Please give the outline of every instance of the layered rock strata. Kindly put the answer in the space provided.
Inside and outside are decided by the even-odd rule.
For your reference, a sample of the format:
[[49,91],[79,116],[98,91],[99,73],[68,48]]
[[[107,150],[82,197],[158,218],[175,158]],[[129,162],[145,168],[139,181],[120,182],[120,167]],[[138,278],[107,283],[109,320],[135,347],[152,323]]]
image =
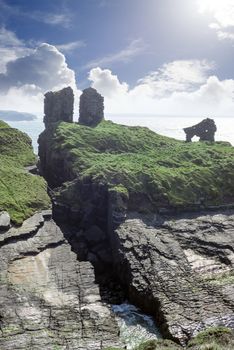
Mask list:
[[128,292],[130,300],[138,305],[145,311],[153,315],[164,336],[171,337],[184,344],[201,330],[208,327],[221,325],[234,328],[234,232],[234,211],[230,215],[218,214],[197,216],[196,218],[182,219],[177,218],[167,221],[147,217],[137,214],[129,214],[122,224],[115,224],[115,229],[110,231],[114,265],[118,275]]
[[113,345],[118,346],[118,327],[108,306],[101,301],[98,286],[95,282],[94,270],[90,262],[77,262],[77,257],[64,237],[65,231],[60,229],[51,218],[51,213],[47,211],[37,214],[25,221],[20,228],[12,228],[0,234],[1,267],[0,278],[0,350],[13,350],[38,349],[53,350],[57,349],[96,350]]

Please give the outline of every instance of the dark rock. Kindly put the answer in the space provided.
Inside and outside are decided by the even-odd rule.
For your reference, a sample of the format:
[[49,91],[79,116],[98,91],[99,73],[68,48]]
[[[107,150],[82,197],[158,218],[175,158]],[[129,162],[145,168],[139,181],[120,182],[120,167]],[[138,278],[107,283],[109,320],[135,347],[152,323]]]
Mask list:
[[85,238],[89,243],[89,244],[94,245],[103,241],[106,239],[106,235],[98,226],[94,225],[95,226],[91,226],[84,234]]
[[9,212],[3,211],[1,212],[0,213],[0,230],[7,230],[10,226],[10,215],[7,213]]
[[96,90],[96,89],[90,87],[90,88],[85,89],[80,97],[80,110],[79,123],[88,126],[95,126],[103,120],[104,116],[104,99]]
[[29,349],[34,350],[41,349],[98,350],[112,346],[121,347],[118,341],[118,327],[110,308],[101,301],[98,285],[95,282],[94,270],[90,262],[81,262],[77,260],[77,255],[72,251],[61,230],[50,218],[50,212],[43,212],[35,215],[29,219],[19,228],[12,228],[8,231],[0,235],[0,250],[1,260],[0,283],[0,319],[1,323],[0,344],[0,350],[14,349],[21,350]]
[[45,127],[47,128],[50,124],[58,122],[58,121],[73,122],[73,114],[74,96],[73,91],[71,87],[68,87],[56,92],[48,92],[45,94],[44,107],[44,112],[45,114],[44,119]]
[[186,140],[187,142],[191,142],[193,137],[196,136],[200,137],[200,141],[209,141],[214,142],[215,140],[214,136],[216,131],[217,131],[217,128],[213,119],[208,118],[206,119],[205,119],[201,122],[191,127],[188,127],[183,129],[186,134]]
[[[137,214],[128,215],[127,220],[121,224],[117,223],[116,228],[109,233],[111,241],[115,272],[128,292],[130,301],[136,304],[145,311],[153,315],[164,337],[170,337],[184,344],[199,331],[206,327],[217,326],[221,325],[234,328],[234,284],[232,278],[223,285],[218,282],[222,276],[231,275],[234,263],[234,243],[233,239],[234,225],[234,211],[231,215],[209,215],[186,219],[174,219],[163,223],[152,218]],[[213,283],[208,283],[211,277]],[[213,285],[216,278],[218,283]]]

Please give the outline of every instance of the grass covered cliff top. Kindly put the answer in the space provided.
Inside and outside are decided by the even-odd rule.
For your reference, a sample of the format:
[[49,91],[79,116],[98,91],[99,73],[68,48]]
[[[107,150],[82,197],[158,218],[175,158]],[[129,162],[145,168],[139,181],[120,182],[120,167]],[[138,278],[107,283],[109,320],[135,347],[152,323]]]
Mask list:
[[143,203],[145,207],[147,201],[153,206],[168,206],[181,207],[202,203],[206,205],[217,205],[234,202],[234,147],[225,142],[200,142],[188,143],[163,136],[157,134],[147,128],[124,126],[108,121],[104,121],[94,128],[63,122],[58,124],[52,136],[51,145],[53,151],[62,154],[72,172],[80,178],[90,177],[95,181],[109,184],[115,190],[126,193],[129,197],[129,203],[134,203],[138,208]]
[[26,171],[24,167],[36,164],[36,159],[31,144],[30,138],[25,134],[8,126],[5,122],[0,121],[0,211],[8,211],[13,222],[17,224],[21,224],[23,220],[27,218],[38,210],[48,208],[49,204],[49,198],[47,194],[45,181],[40,176],[34,176]]

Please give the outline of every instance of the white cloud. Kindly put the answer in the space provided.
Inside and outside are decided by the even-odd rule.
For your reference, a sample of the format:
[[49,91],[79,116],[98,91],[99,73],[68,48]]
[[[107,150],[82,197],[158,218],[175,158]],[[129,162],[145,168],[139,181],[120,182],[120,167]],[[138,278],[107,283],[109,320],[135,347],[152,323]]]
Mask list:
[[3,27],[1,27],[0,30],[0,44],[2,45],[15,47],[16,46],[22,46],[24,45],[22,41],[19,39],[17,37],[12,31],[10,31]]
[[98,67],[92,69],[89,74],[88,79],[92,82],[91,85],[93,87],[101,93],[107,97],[115,97],[113,96],[118,95],[125,94],[128,90],[128,84],[126,83],[120,83],[120,82],[117,76],[112,74],[111,70],[107,69],[102,70],[102,69]]
[[194,90],[196,86],[202,83],[206,80],[207,76],[209,70],[213,69],[214,63],[203,60],[202,61],[196,60],[178,60],[163,65],[159,70],[152,72],[148,75],[142,79],[138,81],[139,85],[135,88],[136,90],[140,88],[146,87],[150,96],[164,96],[173,92],[178,91],[187,91]]
[[234,40],[234,0],[197,0],[199,12],[205,15],[205,14],[209,14],[213,16],[213,22],[209,26],[210,28],[215,30],[219,39],[221,40],[225,39]]
[[[54,46],[45,43],[41,44],[34,50],[29,49],[10,32],[6,31],[9,46],[5,46],[5,50],[9,48],[9,55],[5,65],[5,69],[0,75],[0,109],[6,110],[7,109],[33,113],[42,116],[43,114],[43,105],[44,93],[49,90],[58,90],[68,85],[72,87],[76,96],[79,97],[80,93],[76,86],[75,75],[74,71],[68,68],[64,55]],[[21,45],[24,56],[17,57],[17,51]],[[0,41],[1,39],[1,31],[0,33]],[[0,50],[1,53],[1,45]]]
[[0,27],[0,58],[1,56],[0,65],[0,73],[4,73],[6,70],[6,64],[10,61],[14,60],[17,58],[24,56],[30,52],[30,48],[26,48],[24,41],[23,41],[16,37],[15,33],[6,29],[5,27]]
[[[105,113],[139,113],[163,115],[201,116],[233,116],[234,106],[234,80],[221,80],[210,71],[215,69],[215,64],[204,60],[177,60],[166,64],[142,78],[131,88],[109,69],[104,69],[97,67],[90,70],[88,78],[92,86],[98,90],[105,98]],[[55,46],[45,43],[40,45],[35,49],[28,48],[25,43],[18,38],[13,33],[3,28],[0,31],[0,50],[8,50],[5,61],[5,69],[0,75],[0,110],[8,109],[31,113],[42,116],[44,93],[49,90],[57,90],[69,85],[74,89],[76,99],[75,112],[78,116],[78,107],[80,92],[76,87],[75,74],[67,65],[65,57]]]
[[72,23],[72,19],[73,17],[71,13],[68,11],[66,9],[64,13],[61,13],[62,11],[58,13],[46,13],[39,11],[34,12],[30,13],[22,13],[24,16],[40,22],[42,22],[53,26],[54,25],[64,26],[62,27],[67,28],[71,27]]
[[6,72],[1,74],[0,75],[0,90],[5,91],[11,87],[21,87],[21,86],[34,84],[44,91],[69,85],[75,86],[75,78],[74,71],[68,68],[64,55],[57,50],[54,46],[53,46],[46,43],[42,44],[31,53],[28,55],[7,63]]
[[44,23],[54,26],[54,25],[63,26],[64,28],[68,28],[71,27],[72,23],[73,15],[63,3],[63,5],[58,11],[56,7],[56,10],[54,12],[30,11],[31,12],[24,11],[26,10],[21,7],[16,5],[10,5],[6,1],[2,0],[0,0],[0,18],[4,19],[8,17],[23,17]]
[[21,87],[12,87],[6,92],[0,93],[0,110],[15,110],[19,112],[28,112],[34,114],[38,116],[43,116],[43,104],[44,96],[42,92],[39,88],[34,85],[25,85]]
[[107,56],[94,60],[91,61],[86,64],[84,68],[91,69],[89,68],[94,68],[98,66],[102,67],[105,66],[110,66],[114,63],[119,62],[125,63],[129,62],[135,57],[139,55],[143,52],[144,52],[147,46],[146,45],[143,41],[142,39],[136,39],[132,41],[131,41],[129,45],[127,47],[116,53],[107,55]]
[[233,116],[234,104],[234,80],[220,80],[215,76],[208,73],[214,67],[214,63],[205,61],[191,60],[187,61],[175,61],[164,65],[156,71],[139,80],[136,86],[130,89],[125,82],[120,82],[117,76],[112,74],[111,70],[103,70],[100,68],[92,69],[89,76],[93,86],[103,94],[105,98],[105,112],[114,114],[121,113],[140,113],[160,115],[203,116]]
[[233,41],[234,39],[234,32],[231,32],[218,30],[217,33],[218,38],[221,40],[227,39]]
[[64,52],[62,53],[67,53],[67,54],[72,52],[76,49],[81,48],[86,46],[85,42],[81,40],[77,41],[76,41],[65,43],[66,44],[55,45],[58,50]]

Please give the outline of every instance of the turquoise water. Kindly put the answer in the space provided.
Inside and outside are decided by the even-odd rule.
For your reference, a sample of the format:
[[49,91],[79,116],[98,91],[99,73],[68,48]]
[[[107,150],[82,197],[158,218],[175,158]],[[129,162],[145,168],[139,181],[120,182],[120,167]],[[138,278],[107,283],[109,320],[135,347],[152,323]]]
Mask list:
[[[182,140],[186,139],[182,128],[186,127],[191,126],[201,121],[204,118],[198,117],[199,118],[191,117],[161,117],[150,115],[108,115],[106,118],[118,123],[128,125],[136,125],[143,126],[147,127],[160,134]],[[19,129],[25,132],[32,138],[34,150],[37,154],[37,139],[39,134],[43,131],[44,127],[42,119],[33,121],[15,122],[8,122],[11,126]],[[217,126],[216,140],[221,141],[228,141],[234,145],[234,118],[229,117],[225,118],[214,118]]]
[[128,303],[124,303],[120,305],[112,305],[112,309],[116,316],[117,321],[120,329],[120,338],[124,345],[125,343],[128,350],[132,350],[141,343],[147,340],[161,338],[159,331],[155,325],[153,318],[144,314],[137,308],[135,306]]

